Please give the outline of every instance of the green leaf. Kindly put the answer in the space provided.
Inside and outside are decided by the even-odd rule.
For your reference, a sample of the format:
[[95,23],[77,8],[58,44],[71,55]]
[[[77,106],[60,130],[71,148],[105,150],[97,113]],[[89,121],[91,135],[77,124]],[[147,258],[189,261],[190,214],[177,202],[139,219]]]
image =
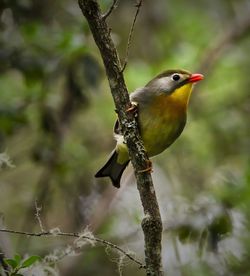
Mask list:
[[25,268],[30,266],[36,262],[36,261],[40,261],[41,259],[41,257],[39,256],[34,256],[36,255],[32,256],[25,260],[22,264],[21,268]]
[[17,263],[18,266],[20,264],[22,259],[20,255],[19,254],[15,254],[14,259]]
[[4,262],[8,265],[12,267],[12,269],[15,269],[18,265],[17,261],[13,259],[4,259]]

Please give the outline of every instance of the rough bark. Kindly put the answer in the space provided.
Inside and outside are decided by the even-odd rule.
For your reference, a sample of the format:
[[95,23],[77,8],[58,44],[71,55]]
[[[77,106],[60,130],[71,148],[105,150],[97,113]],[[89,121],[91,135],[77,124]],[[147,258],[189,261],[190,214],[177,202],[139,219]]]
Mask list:
[[144,233],[145,245],[145,258],[147,275],[154,276],[163,275],[162,268],[161,249],[162,223],[158,204],[150,172],[141,173],[148,165],[147,161],[148,161],[147,155],[138,131],[137,123],[133,114],[125,111],[131,106],[127,89],[125,83],[119,58],[115,47],[110,35],[110,30],[105,20],[105,16],[102,16],[98,3],[94,0],[79,0],[79,5],[83,14],[87,20],[96,44],[100,51],[103,60],[112,94],[123,134],[128,147],[131,161],[134,168],[137,182],[137,187],[139,191],[142,204],[145,216],[142,221],[142,228]]

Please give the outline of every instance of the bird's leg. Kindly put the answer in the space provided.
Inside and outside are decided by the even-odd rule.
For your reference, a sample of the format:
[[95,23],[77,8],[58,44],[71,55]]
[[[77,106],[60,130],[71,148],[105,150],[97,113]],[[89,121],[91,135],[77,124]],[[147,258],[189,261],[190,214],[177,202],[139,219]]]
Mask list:
[[149,159],[147,161],[146,159],[147,167],[145,169],[137,171],[140,173],[148,172],[151,173],[153,172],[152,163]]
[[138,105],[139,104],[135,102],[131,102],[131,106],[125,111],[128,112],[133,112],[131,113],[137,112]]

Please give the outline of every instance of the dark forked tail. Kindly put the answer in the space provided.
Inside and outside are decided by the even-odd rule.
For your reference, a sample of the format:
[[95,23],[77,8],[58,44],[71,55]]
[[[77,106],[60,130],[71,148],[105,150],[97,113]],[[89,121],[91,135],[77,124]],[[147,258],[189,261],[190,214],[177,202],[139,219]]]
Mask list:
[[129,160],[123,164],[119,164],[117,161],[118,154],[117,154],[116,150],[114,150],[111,155],[111,156],[104,166],[95,174],[95,177],[99,178],[104,177],[110,177],[111,180],[113,185],[118,188],[120,187],[120,181],[122,174],[129,162]]

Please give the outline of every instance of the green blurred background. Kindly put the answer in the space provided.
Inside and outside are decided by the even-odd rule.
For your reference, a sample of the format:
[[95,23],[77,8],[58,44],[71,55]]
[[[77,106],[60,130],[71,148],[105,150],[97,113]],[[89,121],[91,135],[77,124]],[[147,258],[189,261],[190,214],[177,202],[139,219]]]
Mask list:
[[[136,253],[137,258],[143,261],[143,237],[139,226],[143,214],[131,169],[127,170],[121,190],[114,189],[108,180],[96,180],[93,175],[105,161],[113,146],[112,129],[116,116],[112,99],[100,56],[86,22],[76,1],[2,0],[0,4],[0,152],[7,152],[15,167],[4,166],[0,172],[0,209],[2,220],[1,224],[7,228],[26,231],[40,231],[38,222],[35,216],[35,202],[42,207],[41,218],[45,230],[59,227],[62,231],[77,232],[87,227],[97,236],[111,241]],[[188,121],[185,131],[175,144],[160,156],[153,158],[154,170],[153,175],[164,224],[163,244],[163,263],[168,275],[250,275],[250,157],[250,90],[250,18],[250,2],[246,0],[150,1],[144,0],[133,35],[128,63],[124,74],[129,91],[144,85],[157,74],[166,69],[181,68],[205,74],[205,80],[197,85],[191,99]],[[117,275],[119,270],[119,254],[100,245],[83,247],[76,256],[62,256],[68,246],[74,243],[72,239],[43,238],[30,238],[0,234],[0,249],[9,257],[15,253],[57,257],[50,264],[59,275]],[[120,1],[118,7],[108,19],[112,34],[122,60],[124,59],[129,31],[135,12],[135,1]],[[123,275],[144,275],[144,271],[125,259],[122,267]],[[100,1],[103,12],[107,10],[112,1]],[[39,275],[47,275],[44,267],[40,267]]]

